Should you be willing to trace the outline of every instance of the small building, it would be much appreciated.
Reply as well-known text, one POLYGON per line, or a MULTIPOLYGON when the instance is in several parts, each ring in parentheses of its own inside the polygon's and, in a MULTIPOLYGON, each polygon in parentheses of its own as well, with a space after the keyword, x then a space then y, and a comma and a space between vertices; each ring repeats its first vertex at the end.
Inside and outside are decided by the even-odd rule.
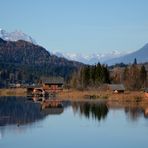
POLYGON ((64 80, 62 77, 42 77, 41 80, 44 91, 45 90, 52 92, 57 92, 63 90, 64 80))
POLYGON ((115 93, 124 93, 125 89, 124 85, 122 84, 110 84, 109 87, 109 89, 115 93))

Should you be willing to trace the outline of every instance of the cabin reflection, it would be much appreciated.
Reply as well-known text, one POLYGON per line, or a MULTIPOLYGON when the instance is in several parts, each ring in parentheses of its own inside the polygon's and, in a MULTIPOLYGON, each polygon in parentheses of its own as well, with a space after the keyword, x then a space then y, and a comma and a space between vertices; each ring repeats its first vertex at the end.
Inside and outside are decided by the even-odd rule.
POLYGON ((72 105, 73 110, 75 114, 78 113, 83 116, 84 116, 89 119, 90 118, 94 119, 99 121, 106 118, 108 111, 109 111, 107 106, 106 103, 100 103, 102 102, 98 103, 82 102, 73 102, 72 105))
POLYGON ((59 108, 50 108, 42 109, 42 107, 40 103, 36 103, 32 101, 28 101, 25 97, 17 98, 19 97, 0 97, 0 126, 10 125, 11 124, 22 125, 34 122, 40 120, 44 118, 48 115, 57 114, 57 115, 61 114, 64 110, 63 107, 59 108))

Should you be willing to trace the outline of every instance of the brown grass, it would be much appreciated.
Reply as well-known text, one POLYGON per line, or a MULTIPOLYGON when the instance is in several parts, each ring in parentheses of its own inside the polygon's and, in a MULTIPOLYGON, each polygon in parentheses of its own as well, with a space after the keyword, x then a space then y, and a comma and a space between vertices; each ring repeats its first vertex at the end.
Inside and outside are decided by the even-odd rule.
MULTIPOLYGON (((148 102, 148 98, 145 97, 144 92, 138 91, 127 91, 124 93, 119 94, 115 94, 110 91, 102 91, 95 89, 97 90, 77 90, 71 89, 69 90, 63 90, 63 91, 59 93, 57 97, 62 99, 75 100, 85 100, 94 99, 92 100, 104 99, 110 101, 127 102, 127 103, 130 102, 148 102)), ((17 88, 13 89, 0 89, 0 96, 27 96, 26 89, 24 88, 17 88)))
POLYGON ((143 100, 147 100, 146 99, 143 92, 139 91, 127 91, 124 93, 114 94, 114 93, 110 91, 106 91, 92 90, 86 90, 82 91, 76 90, 62 90, 64 91, 60 92, 58 96, 61 98, 66 99, 78 100, 87 98, 88 100, 88 98, 97 99, 106 99, 116 101, 132 101, 139 102, 143 100))
POLYGON ((0 96, 26 96, 27 94, 26 93, 26 89, 22 88, 14 88, 10 89, 0 89, 0 96))

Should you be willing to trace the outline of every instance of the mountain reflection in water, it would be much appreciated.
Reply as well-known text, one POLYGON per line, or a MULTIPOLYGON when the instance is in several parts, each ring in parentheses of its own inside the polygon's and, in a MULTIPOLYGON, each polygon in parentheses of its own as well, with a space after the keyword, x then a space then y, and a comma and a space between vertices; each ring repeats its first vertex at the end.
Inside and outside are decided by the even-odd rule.
POLYGON ((24 97, 0 97, 0 126, 2 126, 14 124, 21 125, 34 122, 42 119, 46 117, 47 115, 52 114, 60 114, 62 113, 64 109, 62 108, 49 108, 42 110, 41 108, 41 104, 39 103, 34 103, 33 101, 29 101, 24 97))

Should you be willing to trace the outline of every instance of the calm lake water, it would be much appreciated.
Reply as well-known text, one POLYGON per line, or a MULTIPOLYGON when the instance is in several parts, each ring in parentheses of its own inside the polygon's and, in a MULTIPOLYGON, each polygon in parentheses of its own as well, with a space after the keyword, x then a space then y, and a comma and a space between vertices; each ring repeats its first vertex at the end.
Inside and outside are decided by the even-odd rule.
POLYGON ((148 112, 147 108, 142 108, 137 104, 130 104, 122 106, 117 103, 95 102, 77 102, 63 101, 63 107, 55 108, 42 109, 40 104, 26 99, 28 98, 4 97, 0 97, 0 148, 28 148, 26 147, 35 148, 49 147, 54 148, 99 148, 109 148, 107 147, 116 148, 148 148, 148 112))

